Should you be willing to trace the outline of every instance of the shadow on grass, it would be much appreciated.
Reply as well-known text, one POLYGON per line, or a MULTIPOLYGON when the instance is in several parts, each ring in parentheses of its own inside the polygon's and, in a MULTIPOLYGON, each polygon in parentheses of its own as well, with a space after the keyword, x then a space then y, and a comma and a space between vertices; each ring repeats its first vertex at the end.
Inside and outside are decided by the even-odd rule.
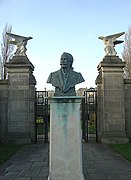
POLYGON ((0 143, 0 165, 1 165, 6 161, 14 154, 24 146, 25 145, 13 144, 6 144, 0 143))
POLYGON ((131 143, 127 144, 113 144, 109 145, 109 146, 120 154, 125 158, 131 163, 131 143))

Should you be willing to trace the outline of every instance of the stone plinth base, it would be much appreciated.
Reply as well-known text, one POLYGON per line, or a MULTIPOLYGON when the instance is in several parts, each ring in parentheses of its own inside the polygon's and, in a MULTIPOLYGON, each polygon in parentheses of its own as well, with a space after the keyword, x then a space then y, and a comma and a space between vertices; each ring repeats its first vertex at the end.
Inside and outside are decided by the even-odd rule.
POLYGON ((4 143, 8 143, 12 144, 10 143, 17 144, 28 144, 35 143, 35 141, 31 141, 31 139, 27 138, 22 138, 24 139, 20 138, 15 138, 17 137, 13 138, 10 138, 6 137, 4 138, 0 138, 0 142, 4 143))
POLYGON ((129 140, 125 134, 126 133, 120 134, 118 135, 117 133, 117 135, 112 133, 113 134, 108 134, 104 135, 101 139, 101 143, 110 144, 126 144, 130 141, 129 140))
POLYGON ((50 99, 50 171, 48 180, 84 180, 84 178, 82 170, 82 145, 80 117, 80 109, 81 97, 71 96, 69 97, 55 97, 50 99))
POLYGON ((8 131, 8 134, 4 136, 0 137, 0 142, 7 143, 22 144, 28 144, 35 143, 35 137, 30 137, 28 132, 22 132, 24 133, 16 132, 18 133, 14 132, 10 133, 8 131))

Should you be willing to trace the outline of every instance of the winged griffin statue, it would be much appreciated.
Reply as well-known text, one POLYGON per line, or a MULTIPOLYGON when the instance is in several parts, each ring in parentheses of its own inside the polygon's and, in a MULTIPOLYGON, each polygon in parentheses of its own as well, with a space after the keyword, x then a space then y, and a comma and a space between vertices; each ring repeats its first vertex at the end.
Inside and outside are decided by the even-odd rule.
POLYGON ((34 38, 30 37, 26 37, 14 34, 10 33, 6 33, 6 34, 14 39, 13 41, 9 41, 10 44, 13 44, 17 46, 17 48, 15 54, 17 56, 26 56, 27 47, 26 49, 27 41, 34 38))
POLYGON ((115 56, 117 54, 114 47, 115 47, 115 45, 125 42, 121 40, 115 40, 119 37, 121 36, 126 32, 122 32, 120 33, 119 33, 107 36, 103 37, 105 36, 101 36, 97 39, 100 39, 104 41, 105 46, 106 46, 104 50, 105 50, 107 56, 111 56, 114 55, 115 56))

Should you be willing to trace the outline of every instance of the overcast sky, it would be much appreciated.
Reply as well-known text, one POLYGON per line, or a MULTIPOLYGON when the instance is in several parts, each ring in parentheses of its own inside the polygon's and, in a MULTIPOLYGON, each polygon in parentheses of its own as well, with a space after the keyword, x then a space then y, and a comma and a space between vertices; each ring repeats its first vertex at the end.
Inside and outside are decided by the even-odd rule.
MULTIPOLYGON (((86 82, 80 84, 76 86, 76 89, 86 87, 95 87, 95 81, 97 74, 98 76, 97 67, 98 65, 105 55, 104 48, 104 43, 97 38, 102 35, 104 36, 116 33, 123 32, 127 32, 128 28, 131 24, 131 0, 109 0, 111 1, 103 0, 0 0, 0 31, 1 35, 4 27, 6 23, 11 24, 13 28, 12 33, 25 36, 31 36, 34 38, 28 42, 27 47, 27 55, 30 60, 35 66, 34 74, 36 78, 37 82, 37 90, 42 90, 46 87, 48 89, 52 89, 52 85, 47 84, 46 81, 50 73, 59 69, 60 67, 60 57, 63 52, 67 52, 72 54, 74 58, 73 66, 75 71, 81 72, 86 82)), ((121 44, 116 46, 116 51, 120 57, 123 50, 123 44, 121 44)), ((124 40, 124 35, 118 39, 124 40)), ((0 35, 0 43, 2 39, 0 35)))

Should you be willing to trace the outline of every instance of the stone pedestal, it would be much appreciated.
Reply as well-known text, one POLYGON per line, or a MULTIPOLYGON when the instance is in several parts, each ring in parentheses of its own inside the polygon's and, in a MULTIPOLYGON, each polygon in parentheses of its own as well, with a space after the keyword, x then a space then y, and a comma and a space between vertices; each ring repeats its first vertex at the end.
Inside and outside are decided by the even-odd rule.
POLYGON ((99 65, 98 68, 99 74, 96 81, 97 85, 98 99, 98 111, 97 122, 98 140, 103 143, 128 143, 128 139, 125 132, 125 110, 124 91, 123 70, 125 66, 125 62, 121 62, 123 61, 117 56, 105 56, 103 60, 99 65))
POLYGON ((84 180, 84 177, 82 171, 82 141, 81 132, 80 113, 80 109, 81 97, 71 96, 69 97, 55 97, 50 99, 50 166, 49 164, 50 171, 48 180, 76 180, 76 179, 80 180, 84 180))

